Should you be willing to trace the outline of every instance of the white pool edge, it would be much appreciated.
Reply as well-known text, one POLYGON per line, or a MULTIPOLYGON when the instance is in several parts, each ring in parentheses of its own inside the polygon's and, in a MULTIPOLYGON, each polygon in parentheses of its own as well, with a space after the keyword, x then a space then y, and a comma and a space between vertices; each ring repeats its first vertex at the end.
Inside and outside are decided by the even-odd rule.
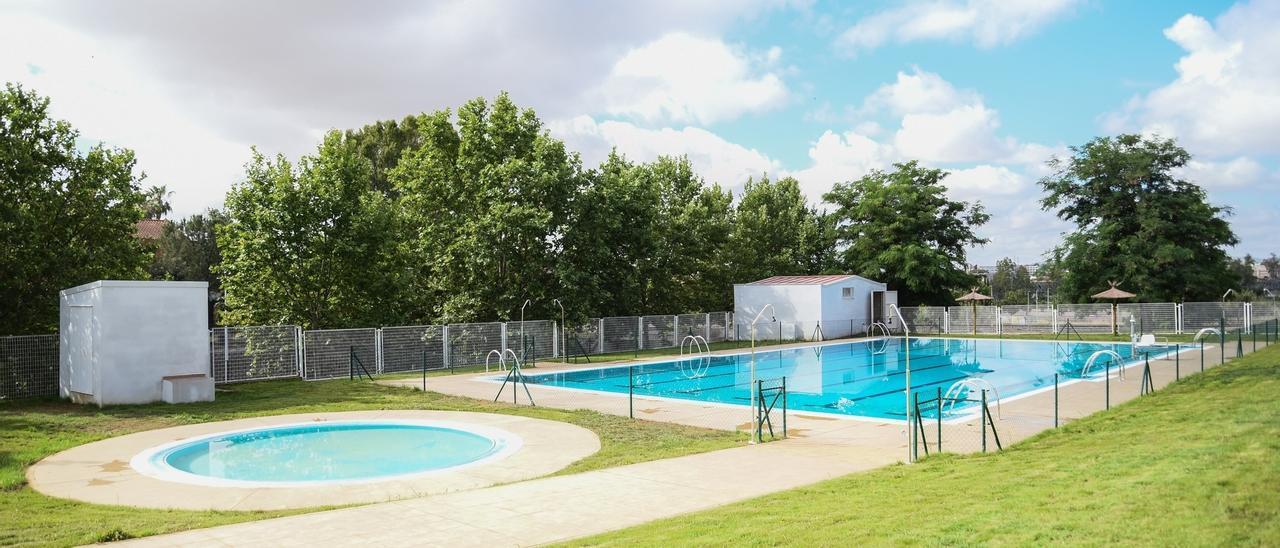
POLYGON ((280 489, 370 484, 392 481, 411 480, 456 472, 494 462, 509 457, 523 447, 523 437, 499 428, 456 421, 425 419, 342 419, 336 420, 295 422, 266 426, 258 426, 235 429, 181 439, 148 448, 134 455, 129 462, 131 468, 140 474, 159 480, 185 484, 215 487, 259 488, 275 488, 280 489), (175 448, 213 438, 249 432, 317 425, 315 424, 364 424, 424 426, 457 430, 488 438, 501 445, 500 449, 480 459, 448 467, 424 471, 368 478, 333 480, 286 481, 258 481, 217 478, 190 473, 168 466, 156 465, 154 456, 175 448))

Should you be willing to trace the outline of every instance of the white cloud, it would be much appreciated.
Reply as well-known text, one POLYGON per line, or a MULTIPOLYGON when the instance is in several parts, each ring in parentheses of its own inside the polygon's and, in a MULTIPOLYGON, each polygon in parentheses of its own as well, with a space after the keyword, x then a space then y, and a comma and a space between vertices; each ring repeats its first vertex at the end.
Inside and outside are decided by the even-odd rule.
POLYGON ((763 54, 754 55, 716 39, 699 37, 683 33, 672 33, 628 52, 620 58, 599 90, 606 112, 650 123, 663 122, 708 124, 737 117, 745 113, 765 110, 783 104, 789 92, 778 73, 760 69, 762 65, 772 64, 781 57, 781 49, 775 46, 763 54), (752 57, 761 58, 761 63, 753 62, 752 57))
POLYGON ((1012 142, 998 138, 995 133, 999 125, 996 112, 980 104, 960 106, 945 113, 908 114, 903 117, 901 127, 894 137, 896 145, 905 156, 935 162, 960 162, 985 161, 1001 158, 1013 153, 1016 147, 1012 142))
POLYGON ((1280 50, 1280 33, 1275 32, 1276 21, 1280 19, 1280 2, 1258 1, 1238 4, 1219 17, 1214 24, 1197 15, 1184 15, 1164 31, 1165 36, 1187 52, 1175 65, 1179 77, 1147 94, 1134 97, 1122 111, 1108 116, 1104 124, 1108 132, 1139 131, 1175 137, 1194 154, 1215 157, 1254 154, 1274 154, 1280 147, 1280 50))
POLYGON ((1221 162, 1193 160, 1180 170, 1179 175, 1192 182, 1211 190, 1250 186, 1258 183, 1269 177, 1264 167, 1259 163, 1251 158, 1245 157, 1238 157, 1230 160, 1221 162))
POLYGON ((982 48, 989 48, 1010 43, 1030 35, 1054 20, 1067 15, 1078 0, 937 0, 933 1, 917 1, 875 13, 860 20, 843 32, 836 40, 836 47, 848 53, 853 54, 878 48, 888 43, 904 43, 927 40, 969 41, 982 48))
POLYGON ((980 165, 971 168, 951 170, 948 176, 944 179, 944 183, 954 194, 963 199, 978 199, 985 198, 995 195, 1012 195, 1021 193, 1028 189, 1029 185, 1025 176, 1004 166, 980 165))
POLYGON ((728 141, 709 131, 697 127, 650 129, 636 126, 628 122, 608 120, 598 122, 591 117, 583 115, 567 120, 556 121, 549 124, 553 135, 565 141, 570 148, 580 151, 586 165, 594 165, 604 160, 613 147, 633 161, 649 162, 660 156, 687 156, 697 172, 709 182, 714 182, 736 191, 741 189, 749 177, 759 178, 764 173, 774 174, 780 171, 780 164, 763 153, 728 141))
MULTIPOLYGON (((51 98, 56 112, 92 138, 138 151, 139 163, 155 183, 171 186, 176 216, 217 204, 242 168, 250 145, 293 156, 313 150, 320 132, 459 105, 472 98, 508 90, 518 104, 535 108, 545 120, 604 110, 587 91, 598 87, 624 53, 672 33, 717 37, 734 24, 779 6, 777 1, 663 0, 641 3, 515 3, 487 0, 460 2, 384 1, 375 10, 358 3, 324 0, 275 1, 235 0, 207 3, 138 0, 131 2, 48 2, 6 5, 0 21, 0 80, 20 82, 51 98)), ((782 50, 761 52, 755 63, 774 63, 785 56, 782 50)), ((697 113, 726 114, 702 107, 697 113)))
POLYGON ((901 159, 891 145, 883 144, 856 131, 840 134, 827 130, 810 147, 808 153, 810 164, 807 168, 787 173, 799 181, 801 188, 812 203, 816 204, 822 201, 822 196, 838 183, 856 180, 874 169, 885 169, 901 159))

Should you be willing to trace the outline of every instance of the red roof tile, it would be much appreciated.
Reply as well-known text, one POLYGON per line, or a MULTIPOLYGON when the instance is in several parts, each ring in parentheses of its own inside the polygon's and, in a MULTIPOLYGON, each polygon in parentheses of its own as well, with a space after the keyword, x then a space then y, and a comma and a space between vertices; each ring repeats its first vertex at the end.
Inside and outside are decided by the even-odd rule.
POLYGON ((162 237, 166 228, 172 222, 162 219, 144 219, 136 223, 135 237, 142 240, 157 240, 162 237))
POLYGON ((823 285, 838 282, 854 276, 851 275, 810 275, 806 276, 775 276, 752 282, 746 285, 823 285))

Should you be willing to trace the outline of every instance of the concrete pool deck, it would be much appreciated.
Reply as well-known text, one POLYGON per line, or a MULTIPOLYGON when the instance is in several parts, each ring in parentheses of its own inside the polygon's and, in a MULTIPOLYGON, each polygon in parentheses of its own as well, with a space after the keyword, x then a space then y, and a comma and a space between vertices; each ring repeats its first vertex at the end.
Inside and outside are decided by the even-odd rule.
POLYGON ((599 438, 590 430, 562 422, 499 414, 440 411, 393 411, 389 410, 281 415, 188 425, 140 432, 82 445, 44 458, 27 469, 27 481, 33 489, 46 495, 94 503, 168 509, 215 510, 270 510, 380 502, 472 489, 529 479, 553 473, 599 450, 599 438), (412 477, 371 482, 299 487, 238 487, 201 485, 168 481, 142 474, 130 466, 130 459, 144 450, 173 441, 239 429, 307 422, 374 419, 427 420, 491 427, 520 436, 523 445, 507 457, 454 470, 449 469, 412 477))
MULTIPOLYGON (((313 545, 388 545, 395 544, 464 546, 535 545, 592 535, 752 498, 902 461, 906 456, 906 429, 903 423, 812 417, 791 418, 792 438, 781 441, 473 490, 137 539, 125 544, 162 546, 313 545)), ((1049 390, 1006 402, 994 422, 1004 445, 1053 427, 1053 392, 1049 390)), ((740 430, 748 422, 741 409, 700 406, 695 403, 659 399, 643 405, 652 412, 636 415, 640 418, 740 430)), ((1106 382, 1088 381, 1061 386, 1057 414, 1062 423, 1104 409, 1106 382)), ((591 399, 592 394, 530 386, 539 405, 626 413, 625 398, 619 407, 615 398, 591 399), (577 394, 579 398, 556 400, 567 392, 577 394)), ((980 427, 975 419, 950 421, 943 425, 944 450, 965 453, 981 449, 980 427)), ((428 379, 429 389, 492 399, 496 387, 461 377, 428 379)), ((1142 366, 1129 368, 1125 379, 1111 377, 1111 405, 1139 397, 1142 366)), ((1151 361, 1153 383, 1157 389, 1174 381, 1176 362, 1171 358, 1151 361)), ((1180 375, 1199 371, 1199 348, 1182 356, 1180 375)), ((1205 348, 1206 367, 1218 365, 1218 348, 1214 344, 1205 348)), ((936 426, 929 422, 926 434, 931 445, 935 442, 936 426)))

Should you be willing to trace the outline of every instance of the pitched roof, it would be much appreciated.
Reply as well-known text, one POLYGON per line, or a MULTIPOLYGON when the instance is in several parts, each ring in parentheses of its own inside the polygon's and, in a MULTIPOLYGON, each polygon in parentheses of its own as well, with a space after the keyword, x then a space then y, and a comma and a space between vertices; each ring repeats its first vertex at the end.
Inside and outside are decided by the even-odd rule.
POLYGON ((135 226, 135 237, 142 240, 157 240, 162 237, 166 228, 172 221, 161 219, 144 219, 137 222, 135 226))
POLYGON ((824 285, 845 280, 855 276, 851 275, 810 275, 806 276, 775 276, 752 282, 746 285, 824 285))

